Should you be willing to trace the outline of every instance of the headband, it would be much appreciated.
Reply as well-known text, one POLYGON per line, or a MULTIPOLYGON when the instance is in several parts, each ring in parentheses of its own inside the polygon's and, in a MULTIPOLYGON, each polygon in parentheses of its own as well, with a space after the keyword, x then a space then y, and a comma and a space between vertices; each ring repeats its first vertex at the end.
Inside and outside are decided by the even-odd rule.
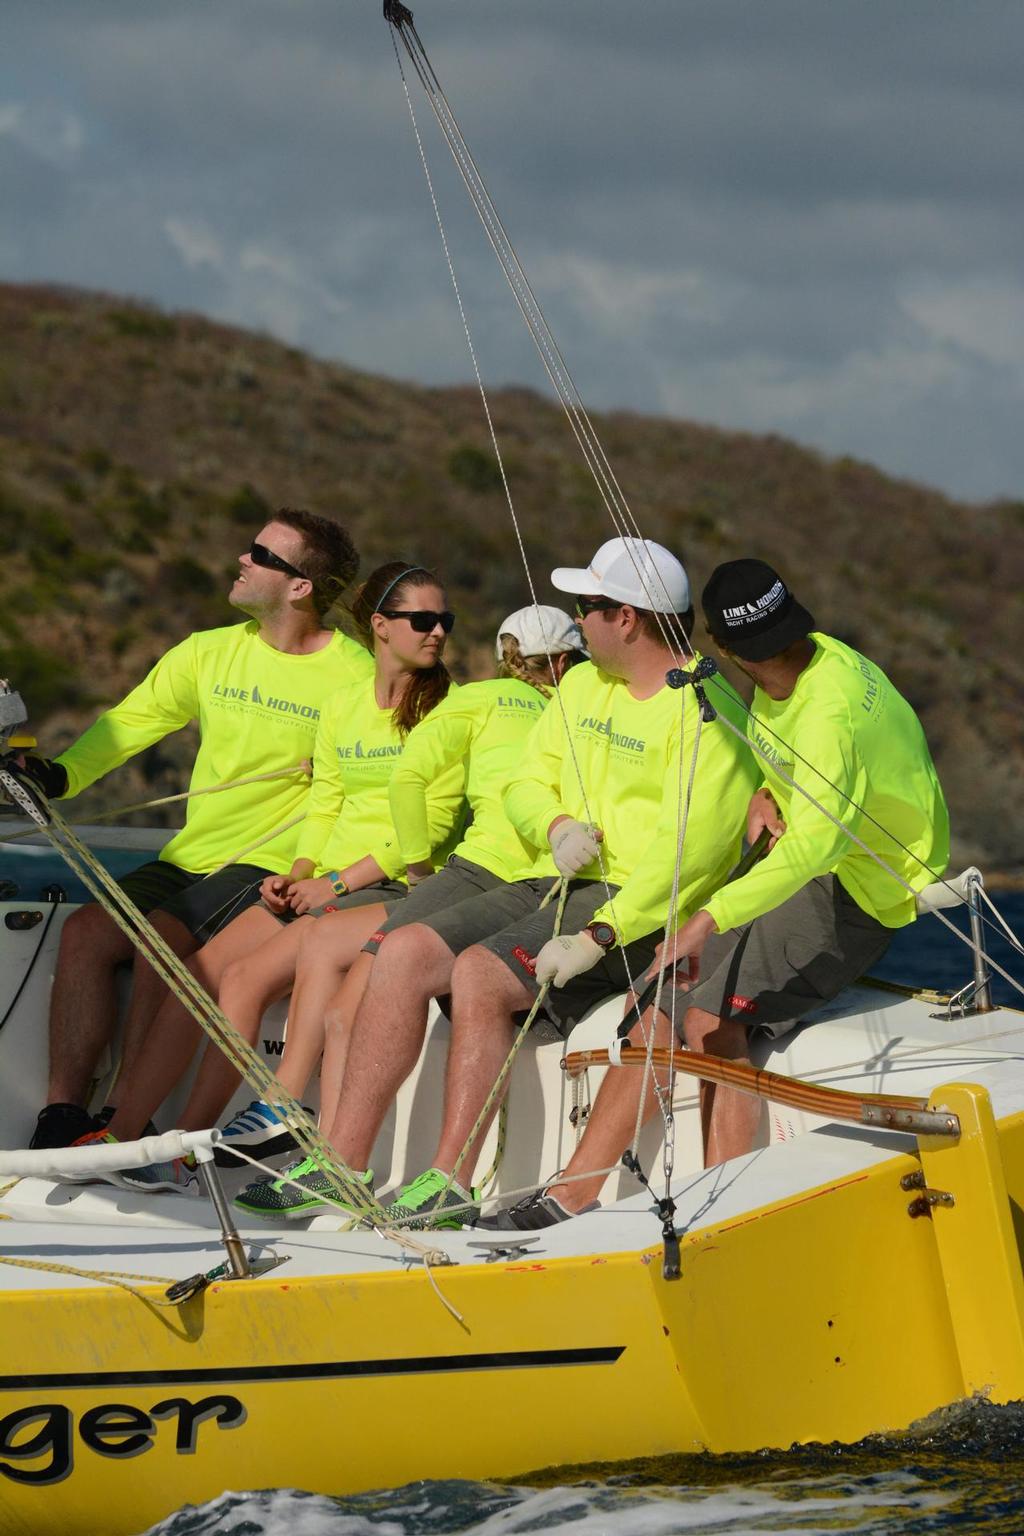
POLYGON ((421 566, 415 566, 402 571, 399 575, 395 577, 385 590, 374 609, 374 613, 379 613, 385 600, 394 588, 409 575, 418 571, 429 575, 431 573, 421 566))

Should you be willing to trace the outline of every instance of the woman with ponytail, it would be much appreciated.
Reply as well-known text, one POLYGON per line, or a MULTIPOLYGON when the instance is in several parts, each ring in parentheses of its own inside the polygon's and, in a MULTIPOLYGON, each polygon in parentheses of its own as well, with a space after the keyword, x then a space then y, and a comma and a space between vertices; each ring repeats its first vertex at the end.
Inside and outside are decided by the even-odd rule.
MULTIPOLYGON (((386 916, 385 904, 400 900, 406 893, 405 863, 391 821, 387 787, 407 735, 447 694, 453 684, 441 657, 454 621, 438 578, 427 569, 396 561, 379 566, 359 588, 350 611, 357 636, 374 657, 374 675, 338 690, 323 707, 314 750, 313 779, 306 814, 298 830, 295 859, 288 876, 267 876, 260 889, 263 904, 246 910, 189 962, 244 1039, 255 1042, 265 1008, 291 991, 305 931, 321 927, 314 919, 345 911, 353 958, 386 916)), ((109 1127, 114 1139, 136 1135, 188 1063, 199 1037, 198 1026, 172 997, 153 1021, 151 1048, 118 1094, 120 1106, 109 1127)), ((179 1124, 193 1129, 215 1123, 238 1083, 238 1074, 218 1050, 207 1051, 179 1124)), ((430 786, 428 816, 431 849, 443 843, 454 828, 462 806, 464 771, 460 763, 430 786)), ((136 1188, 180 1188, 192 1179, 191 1171, 177 1163, 135 1170, 128 1181, 136 1188)), ((264 1121, 261 1148, 270 1156, 271 1144, 282 1128, 273 1110, 257 1102, 244 1117, 264 1121)), ((324 1045, 308 1040, 308 1078, 324 1045)), ((319 1009, 321 1021, 336 980, 319 1009)))

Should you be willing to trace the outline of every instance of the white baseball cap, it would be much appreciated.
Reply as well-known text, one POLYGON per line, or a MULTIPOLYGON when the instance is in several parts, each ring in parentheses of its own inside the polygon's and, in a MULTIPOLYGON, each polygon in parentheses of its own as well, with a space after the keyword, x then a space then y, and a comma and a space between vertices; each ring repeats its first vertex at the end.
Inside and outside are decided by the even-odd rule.
POLYGON ((691 607, 690 587, 685 569, 675 556, 655 541, 631 537, 619 537, 608 541, 599 548, 586 569, 558 568, 551 573, 551 583, 560 590, 582 596, 602 596, 646 610, 662 613, 686 613, 691 607))
POLYGON ((562 610, 548 605, 529 605, 512 613, 499 626, 495 649, 498 661, 503 659, 501 636, 509 633, 518 641, 520 652, 524 656, 560 654, 574 650, 586 651, 586 644, 576 623, 562 610))

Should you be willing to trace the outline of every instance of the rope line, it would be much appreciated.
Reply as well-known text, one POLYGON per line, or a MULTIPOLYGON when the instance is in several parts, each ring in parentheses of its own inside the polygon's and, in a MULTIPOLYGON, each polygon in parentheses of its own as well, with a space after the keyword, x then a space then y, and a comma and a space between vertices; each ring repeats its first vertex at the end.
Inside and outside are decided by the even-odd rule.
POLYGON ((8 770, 0 768, 0 784, 39 824, 56 848, 126 936, 260 1097, 282 1111, 297 1142, 319 1165, 349 1204, 375 1218, 383 1212, 376 1201, 354 1177, 295 1100, 249 1045, 144 916, 38 790, 40 806, 8 770))

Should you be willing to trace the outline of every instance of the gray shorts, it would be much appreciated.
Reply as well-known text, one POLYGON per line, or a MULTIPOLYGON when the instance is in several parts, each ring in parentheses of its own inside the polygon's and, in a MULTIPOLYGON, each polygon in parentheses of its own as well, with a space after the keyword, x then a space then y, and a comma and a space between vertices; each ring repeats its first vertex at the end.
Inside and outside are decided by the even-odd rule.
MULTIPOLYGON (((660 1009, 674 1017, 680 1034, 687 1009, 695 1006, 723 1018, 740 1021, 774 1038, 784 1034, 804 1016, 862 976, 885 952, 894 932, 863 911, 833 874, 814 878, 780 906, 742 927, 710 936, 701 955, 700 980, 688 991, 684 974, 676 986, 667 974, 660 1009)), ((643 994, 643 1004, 652 1002, 656 986, 652 981, 643 994)))
MULTIPOLYGON (((549 987, 543 1009, 563 1038, 594 1005, 637 982, 651 962, 662 933, 657 932, 624 946, 611 949, 592 969, 571 980, 564 988, 549 987)), ((481 940, 482 947, 497 955, 535 996, 541 989, 533 971, 536 957, 543 945, 554 936, 558 905, 556 898, 540 911, 538 902, 552 883, 547 879, 522 883, 537 892, 531 909, 481 940)), ((595 912, 608 901, 608 893, 617 894, 618 886, 606 887, 602 881, 571 881, 559 931, 564 934, 578 933, 593 917, 595 912)))
POLYGON ((259 902, 259 887, 270 871, 258 865, 235 863, 208 875, 189 872, 165 860, 153 860, 126 874, 118 883, 145 915, 159 910, 172 916, 182 923, 201 945, 205 943, 248 907, 259 902))
POLYGON ((439 871, 411 888, 407 896, 395 906, 389 905, 386 920, 362 948, 365 953, 376 954, 384 936, 397 928, 421 922, 433 928, 433 919, 441 913, 464 902, 475 902, 482 895, 495 890, 507 882, 479 865, 453 854, 439 871))
MULTIPOLYGON (((303 915, 318 918, 328 914, 376 904, 392 904, 404 898, 407 890, 405 883, 390 879, 384 879, 370 886, 348 892, 342 896, 333 896, 330 901, 312 909, 303 915)), ((283 913, 272 913, 280 923, 285 924, 295 921, 300 914, 288 909, 283 913)))

